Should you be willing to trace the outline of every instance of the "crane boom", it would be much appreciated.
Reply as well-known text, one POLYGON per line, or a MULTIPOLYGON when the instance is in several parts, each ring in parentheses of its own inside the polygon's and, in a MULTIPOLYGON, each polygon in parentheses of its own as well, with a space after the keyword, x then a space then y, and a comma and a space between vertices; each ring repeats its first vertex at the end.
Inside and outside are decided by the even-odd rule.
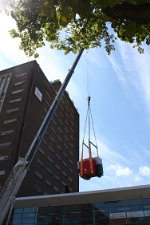
POLYGON ((38 147, 40 144, 47 129, 60 102, 66 88, 74 72, 74 70, 84 50, 82 49, 78 54, 70 70, 69 70, 67 75, 56 96, 41 125, 41 126, 38 131, 37 134, 33 140, 25 157, 23 158, 19 158, 18 162, 16 163, 7 180, 0 194, 0 225, 4 225, 3 224, 7 217, 7 215, 11 207, 22 183, 27 173, 29 167, 35 154, 36 154, 38 147))

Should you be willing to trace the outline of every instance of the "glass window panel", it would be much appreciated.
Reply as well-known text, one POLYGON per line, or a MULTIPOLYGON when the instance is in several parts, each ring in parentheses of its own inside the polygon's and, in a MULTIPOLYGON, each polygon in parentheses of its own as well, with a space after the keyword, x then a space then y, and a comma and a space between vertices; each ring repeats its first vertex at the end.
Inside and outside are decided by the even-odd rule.
POLYGON ((143 204, 145 205, 149 204, 150 206, 150 198, 143 198, 142 201, 143 204))
POLYGON ((23 208, 15 208, 15 213, 22 213, 23 212, 23 208))
POLYGON ((94 205, 96 214, 97 213, 101 212, 104 216, 108 216, 109 214, 109 204, 107 203, 97 203, 95 204, 94 205))
POLYGON ((150 216, 150 210, 144 210, 144 215, 146 216, 150 216))
POLYGON ((131 205, 141 205, 142 204, 142 200, 140 199, 130 199, 132 200, 127 200, 125 201, 126 205, 130 206, 131 205))
POLYGON ((143 211, 129 211, 131 212, 127 212, 127 217, 131 217, 129 218, 134 217, 143 217, 144 215, 143 211))
POLYGON ((29 218, 27 214, 26 217, 22 218, 22 223, 26 223, 31 224, 32 223, 33 224, 35 220, 34 217, 34 216, 30 218, 29 218))
POLYGON ((150 214, 150 198, 144 198, 146 199, 142 199, 143 211, 144 209, 145 215, 146 215, 150 214))
POLYGON ((6 74, 2 76, 0 76, 0 112, 2 108, 2 107, 5 97, 9 83, 10 82, 11 74, 9 73, 10 74, 6 74))

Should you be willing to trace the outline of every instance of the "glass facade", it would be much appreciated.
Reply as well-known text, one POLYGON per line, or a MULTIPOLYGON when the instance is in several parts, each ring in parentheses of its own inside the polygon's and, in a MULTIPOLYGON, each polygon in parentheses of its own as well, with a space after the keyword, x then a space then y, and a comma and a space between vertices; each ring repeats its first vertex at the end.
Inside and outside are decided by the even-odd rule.
POLYGON ((44 207, 32 208, 15 208, 12 216, 12 220, 11 225, 73 225, 71 224, 78 225, 101 225, 114 224, 112 225, 127 224, 129 225, 134 224, 139 224, 141 225, 146 224, 150 224, 150 198, 140 198, 138 199, 122 200, 102 202, 98 202, 90 204, 78 204, 59 206, 44 207))

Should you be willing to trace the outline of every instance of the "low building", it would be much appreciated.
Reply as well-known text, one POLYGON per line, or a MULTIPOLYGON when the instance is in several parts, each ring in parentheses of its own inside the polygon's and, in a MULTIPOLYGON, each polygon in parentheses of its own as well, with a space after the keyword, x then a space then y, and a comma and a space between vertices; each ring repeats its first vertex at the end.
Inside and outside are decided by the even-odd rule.
POLYGON ((117 225, 122 224, 126 224, 130 225, 136 224, 143 225, 147 224, 150 225, 150 185, 142 185, 144 186, 139 186, 127 188, 121 188, 98 191, 85 192, 43 196, 16 198, 14 209, 11 220, 11 225, 67 225, 107 225, 113 224, 117 225))

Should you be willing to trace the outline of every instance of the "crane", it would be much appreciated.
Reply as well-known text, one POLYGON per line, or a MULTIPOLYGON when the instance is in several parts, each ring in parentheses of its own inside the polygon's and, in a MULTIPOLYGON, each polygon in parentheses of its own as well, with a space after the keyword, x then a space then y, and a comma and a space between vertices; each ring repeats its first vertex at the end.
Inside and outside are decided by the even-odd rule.
POLYGON ((53 116, 60 102, 66 88, 72 76, 80 58, 84 50, 83 48, 78 54, 71 68, 68 72, 65 79, 60 88, 57 94, 40 127, 28 150, 27 153, 24 158, 19 158, 17 162, 14 166, 2 190, 0 194, 0 225, 3 225, 6 220, 11 207, 12 207, 16 196, 23 181, 26 175, 32 161, 34 157, 46 131, 49 125, 53 118, 53 116))

